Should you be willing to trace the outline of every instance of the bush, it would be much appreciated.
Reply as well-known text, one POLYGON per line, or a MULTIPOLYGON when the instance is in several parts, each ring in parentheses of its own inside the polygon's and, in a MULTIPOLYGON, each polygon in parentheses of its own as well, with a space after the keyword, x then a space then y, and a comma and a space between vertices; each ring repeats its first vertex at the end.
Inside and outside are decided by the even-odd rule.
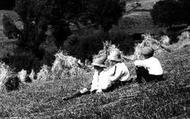
POLYGON ((167 26, 172 26, 174 24, 189 24, 190 22, 190 13, 189 15, 190 7, 190 1, 188 0, 164 0, 157 2, 154 6, 152 12, 151 10, 151 15, 155 24, 167 26))
POLYGON ((0 9, 6 9, 10 10, 13 9, 15 2, 15 0, 8 0, 4 1, 0 1, 0 9))
POLYGON ((74 56, 78 58, 83 60, 84 61, 86 59, 90 59, 92 62, 92 55, 97 54, 100 49, 102 49, 103 45, 102 42, 106 40, 107 38, 106 39, 106 34, 104 33, 105 32, 99 31, 96 33, 81 35, 76 35, 76 36, 69 39, 67 40, 70 40, 66 42, 68 42, 67 46, 64 47, 65 50, 68 51, 69 54, 74 56))
POLYGON ((109 33, 101 31, 102 30, 97 30, 93 32, 87 34, 77 35, 73 35, 67 39, 65 43, 64 48, 69 54, 83 60, 82 61, 86 60, 84 59, 88 59, 92 60, 92 57, 93 55, 98 53, 103 47, 103 42, 105 41, 109 41, 117 46, 125 54, 132 54, 134 51, 134 46, 138 39, 133 39, 133 36, 128 35, 124 30, 121 30, 117 28, 109 30, 109 33))
POLYGON ((39 69, 41 65, 41 63, 39 59, 35 57, 32 53, 28 53, 24 54, 24 53, 22 54, 15 54, 15 55, 3 58, 2 61, 4 62, 12 68, 14 68, 16 72, 17 72, 23 69, 28 70, 34 69, 35 71, 39 71, 39 69))
POLYGON ((9 38, 17 38, 18 36, 19 33, 20 35, 20 31, 19 31, 14 23, 14 22, 11 18, 10 16, 4 14, 3 17, 2 21, 3 23, 3 28, 4 26, 3 33, 9 38))
POLYGON ((110 41, 117 46, 118 46, 118 47, 122 52, 123 50, 123 53, 128 55, 129 54, 133 53, 134 52, 134 48, 135 44, 138 40, 142 40, 141 39, 137 39, 133 38, 134 37, 129 35, 124 31, 126 30, 122 30, 117 28, 115 29, 111 29, 109 33, 109 41, 110 41))

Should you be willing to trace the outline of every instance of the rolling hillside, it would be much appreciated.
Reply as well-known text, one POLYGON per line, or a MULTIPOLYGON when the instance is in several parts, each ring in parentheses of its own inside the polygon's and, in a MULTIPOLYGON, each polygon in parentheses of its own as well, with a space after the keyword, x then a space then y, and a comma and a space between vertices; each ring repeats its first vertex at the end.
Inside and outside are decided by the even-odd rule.
MULTIPOLYGON (((21 84, 20 90, 11 92, 6 92, 2 91, 0 95, 0 118, 31 119, 101 119, 185 119, 190 118, 190 54, 190 45, 186 45, 177 49, 177 48, 170 52, 161 52, 157 57, 160 59, 166 73, 164 81, 156 82, 150 82, 145 84, 141 84, 133 83, 122 86, 110 92, 101 94, 92 94, 86 95, 66 101, 62 100, 63 97, 71 95, 78 90, 82 88, 83 84, 90 81, 86 79, 87 75, 80 75, 74 78, 68 78, 58 79, 47 81, 36 81, 30 84, 21 84)), ((148 25, 150 20, 150 15, 147 11, 142 9, 147 8, 151 8, 152 4, 157 0, 139 0, 139 3, 143 1, 141 9, 124 16, 127 19, 134 19, 136 24, 131 25, 128 31, 130 33, 136 32, 140 33, 148 25), (145 22, 142 24, 143 20, 145 22)), ((152 32, 156 27, 150 24, 150 27, 146 28, 148 32, 152 32)))
POLYGON ((120 25, 123 28, 127 30, 125 31, 129 34, 138 33, 147 33, 156 34, 160 32, 160 31, 164 29, 164 28, 159 27, 154 25, 152 19, 150 15, 150 12, 153 7, 153 5, 157 2, 161 0, 135 0, 137 1, 132 1, 126 4, 126 13, 124 15, 120 25), (140 3, 140 6, 133 10, 132 11, 133 7, 131 6, 135 6, 135 2, 136 2, 140 3))
POLYGON ((96 94, 84 95, 80 97, 67 101, 63 101, 62 98, 69 95, 73 93, 77 90, 81 88, 79 84, 85 80, 81 78, 71 79, 58 79, 54 81, 42 81, 31 84, 26 85, 22 85, 22 89, 19 91, 11 92, 7 94, 2 93, 0 96, 1 101, 0 102, 0 117, 14 117, 42 119, 51 118, 72 118, 76 118, 87 119, 91 118, 100 119, 109 118, 116 119, 135 118, 139 119, 144 118, 169 118, 173 119, 180 118, 190 118, 190 79, 189 81, 190 73, 190 49, 189 51, 190 45, 170 53, 164 53, 158 57, 161 61, 165 71, 168 73, 164 76, 166 80, 158 82, 153 82, 145 84, 129 84, 119 88, 111 92, 102 94, 96 94))

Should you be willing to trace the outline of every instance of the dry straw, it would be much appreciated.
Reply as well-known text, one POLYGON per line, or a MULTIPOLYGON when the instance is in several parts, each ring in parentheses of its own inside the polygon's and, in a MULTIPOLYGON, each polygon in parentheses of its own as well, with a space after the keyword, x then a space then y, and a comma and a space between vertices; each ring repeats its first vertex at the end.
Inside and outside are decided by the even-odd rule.
POLYGON ((4 63, 0 62, 0 89, 2 89, 2 88, 6 82, 9 77, 13 76, 13 72, 9 66, 4 63))
POLYGON ((40 68, 42 69, 37 73, 37 80, 49 80, 51 77, 50 67, 46 66, 48 65, 44 65, 40 68))

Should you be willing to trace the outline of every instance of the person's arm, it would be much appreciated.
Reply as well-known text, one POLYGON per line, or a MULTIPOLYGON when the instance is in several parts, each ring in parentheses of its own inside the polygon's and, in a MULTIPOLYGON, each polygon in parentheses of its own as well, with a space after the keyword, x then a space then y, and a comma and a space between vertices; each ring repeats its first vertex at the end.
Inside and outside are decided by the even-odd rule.
POLYGON ((115 81, 117 80, 123 75, 121 70, 118 70, 120 69, 116 66, 115 65, 115 69, 114 73, 115 71, 114 75, 110 76, 109 79, 109 80, 114 82, 115 81))
POLYGON ((137 66, 145 66, 145 65, 144 61, 140 60, 136 60, 135 62, 134 60, 134 65, 137 66))

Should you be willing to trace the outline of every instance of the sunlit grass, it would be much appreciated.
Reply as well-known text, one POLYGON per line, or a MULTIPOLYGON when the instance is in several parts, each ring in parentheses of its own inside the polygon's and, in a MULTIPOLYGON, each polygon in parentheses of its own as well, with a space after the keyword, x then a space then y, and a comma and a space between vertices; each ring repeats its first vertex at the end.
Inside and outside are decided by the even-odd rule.
POLYGON ((84 73, 75 77, 69 78, 68 77, 64 78, 63 75, 61 79, 46 81, 35 81, 34 83, 22 85, 20 91, 16 91, 8 93, 4 93, 0 95, 1 102, 0 103, 1 106, 0 115, 2 117, 45 118, 117 118, 162 118, 186 118, 190 116, 190 86, 189 75, 190 69, 188 65, 190 63, 189 56, 190 51, 187 47, 172 53, 166 53, 159 57, 165 69, 168 73, 165 77, 167 78, 165 81, 148 83, 149 84, 131 84, 118 88, 112 92, 101 94, 94 94, 84 95, 80 97, 67 101, 63 101, 62 98, 70 95, 84 86, 84 82, 90 81, 89 78, 84 79, 85 75, 84 73))

